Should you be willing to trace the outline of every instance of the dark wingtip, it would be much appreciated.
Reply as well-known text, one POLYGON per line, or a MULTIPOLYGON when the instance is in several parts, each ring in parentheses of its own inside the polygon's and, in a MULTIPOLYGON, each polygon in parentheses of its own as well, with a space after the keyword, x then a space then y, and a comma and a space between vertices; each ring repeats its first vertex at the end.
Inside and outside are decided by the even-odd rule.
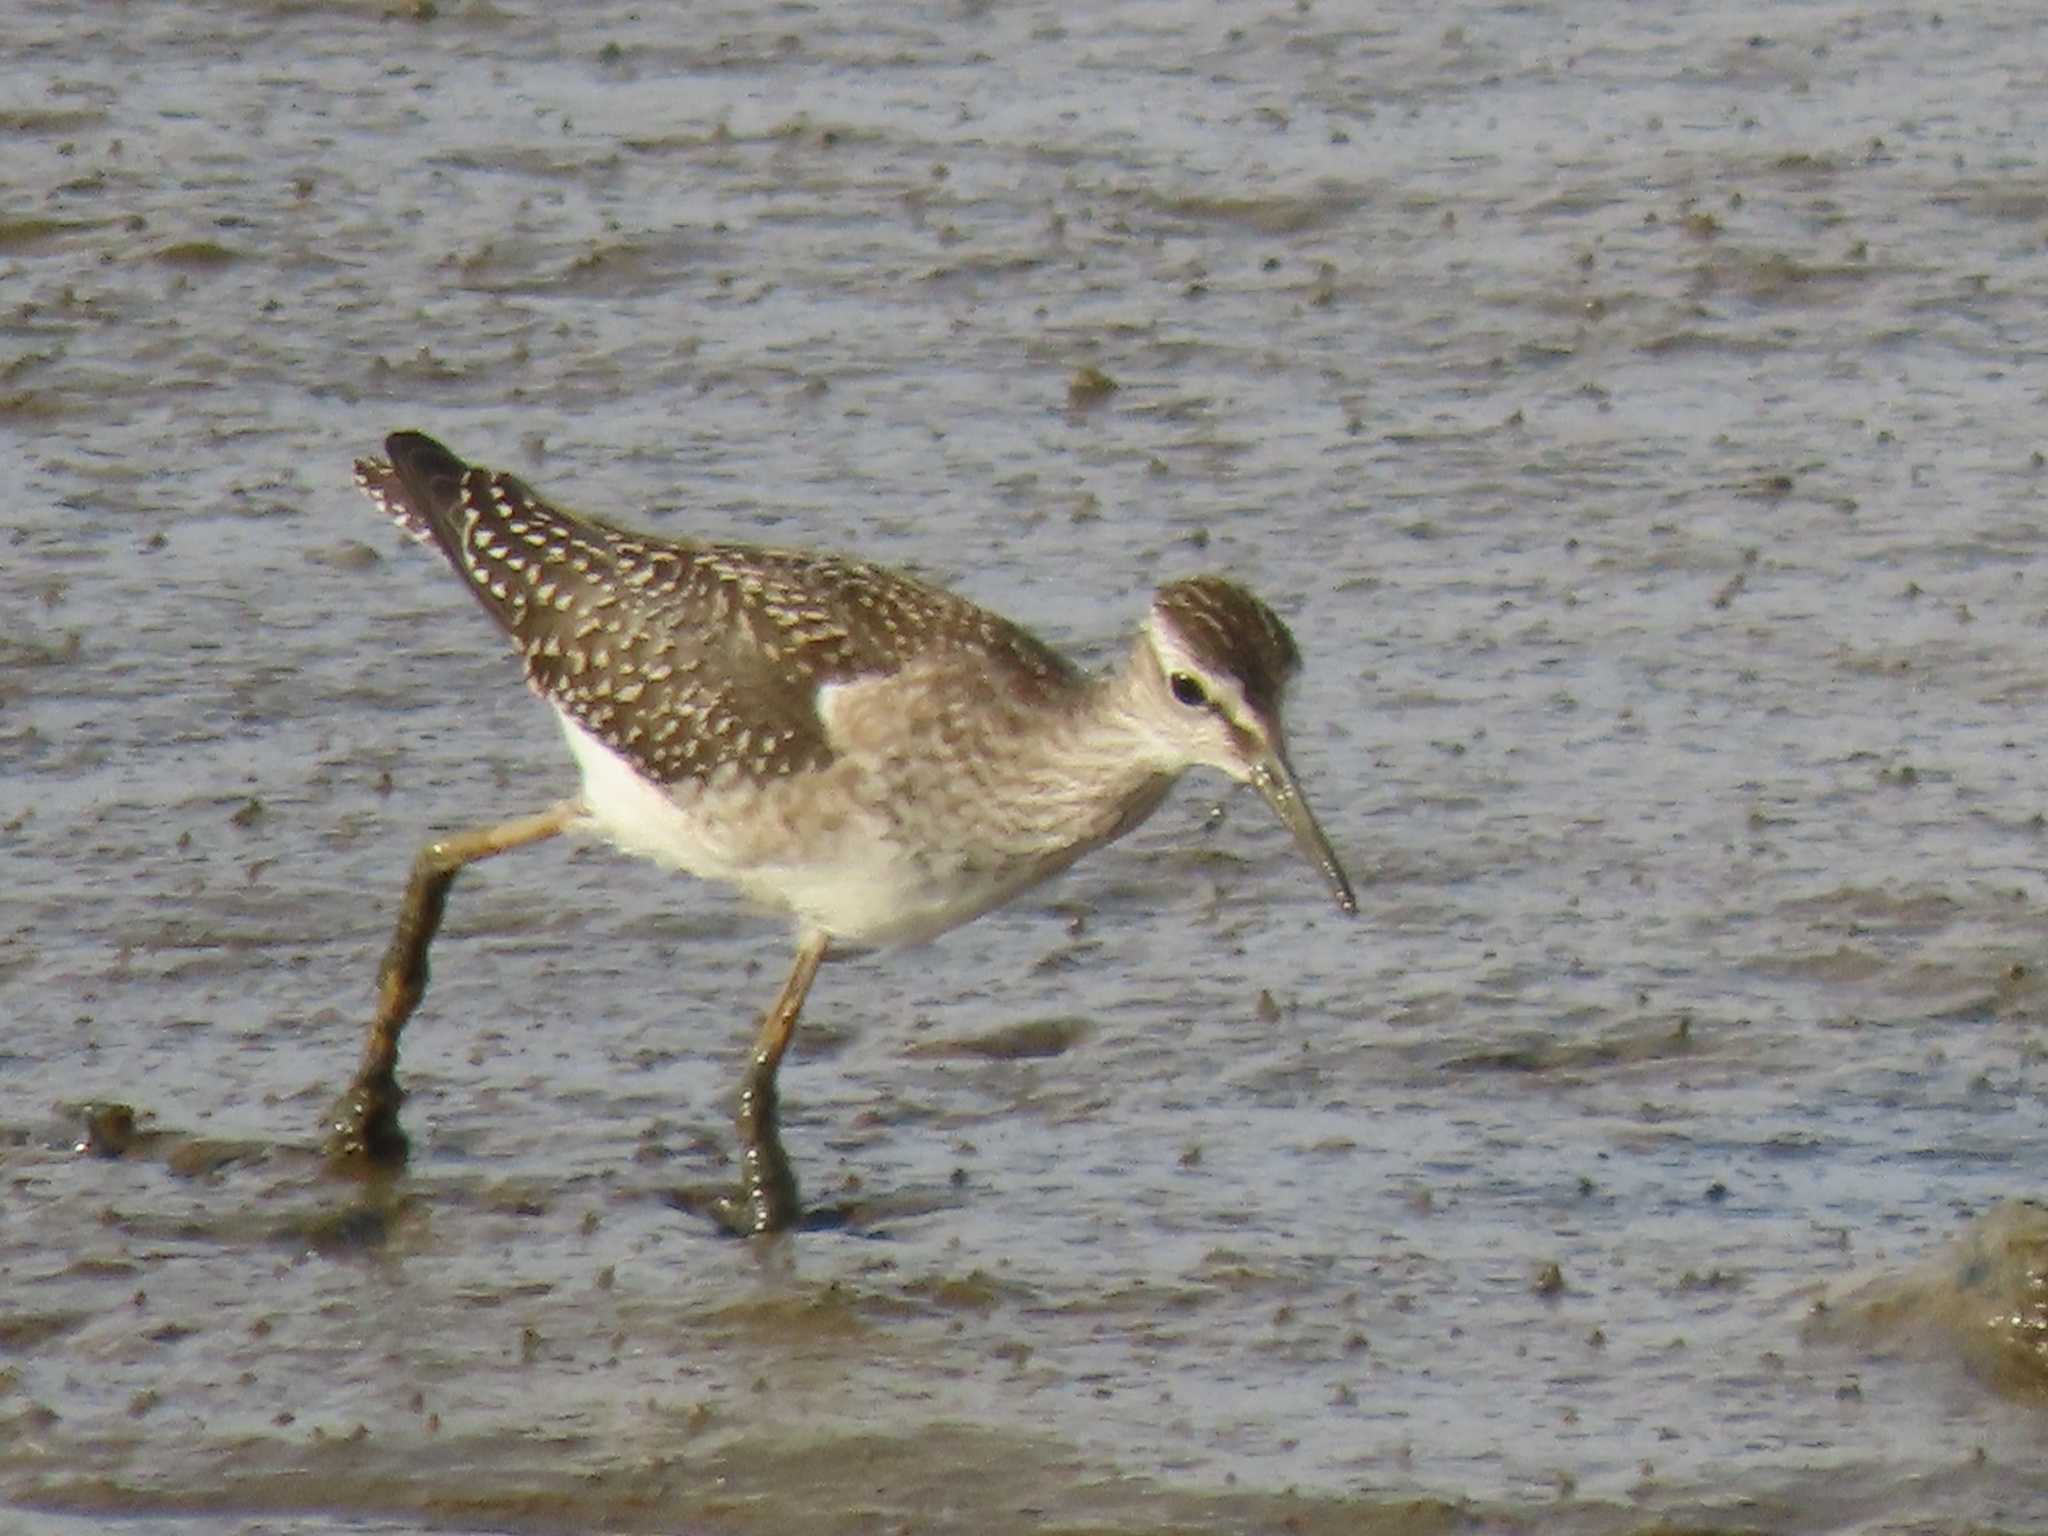
POLYGON ((436 439, 416 431, 406 430, 391 434, 385 441, 386 454, 395 468, 410 482, 424 483, 444 478, 459 482, 469 466, 436 439))
POLYGON ((355 466, 356 484, 395 522, 414 538, 448 547, 437 525, 447 511, 459 503, 468 466, 437 440, 412 430, 391 434, 384 443, 389 462, 373 459, 357 459, 355 466))
POLYGON ((417 431, 400 431, 387 437, 385 447, 403 497, 393 498, 410 505, 411 517, 403 520, 434 522, 461 501, 464 481, 471 467, 437 440, 417 431))
POLYGON ((436 542, 431 522, 411 500, 403 481, 392 465, 384 460, 359 459, 355 463, 355 483, 386 515, 412 538, 430 544, 436 542))

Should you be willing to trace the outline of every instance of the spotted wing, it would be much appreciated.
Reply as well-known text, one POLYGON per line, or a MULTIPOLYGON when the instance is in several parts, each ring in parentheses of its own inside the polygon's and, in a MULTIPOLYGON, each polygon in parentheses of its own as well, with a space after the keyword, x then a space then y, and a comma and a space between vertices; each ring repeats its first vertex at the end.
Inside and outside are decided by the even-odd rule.
POLYGON ((551 506, 515 476, 468 466, 427 437, 399 433, 387 444, 391 463, 359 462, 357 482, 408 533, 437 544, 520 651, 531 686, 660 783, 705 778, 725 765, 761 778, 825 767, 835 755, 815 703, 820 685, 893 674, 914 658, 953 647, 979 656, 993 686, 1024 694, 1069 683, 1072 666, 1021 629, 953 595, 880 567, 803 552, 661 540, 630 534, 551 506))

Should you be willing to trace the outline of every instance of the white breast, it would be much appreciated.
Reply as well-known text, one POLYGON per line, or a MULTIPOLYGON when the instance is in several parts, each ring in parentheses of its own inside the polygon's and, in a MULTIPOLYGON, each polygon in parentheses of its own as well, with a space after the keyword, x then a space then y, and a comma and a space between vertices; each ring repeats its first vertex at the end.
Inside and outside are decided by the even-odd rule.
POLYGON ((558 711, 565 736, 581 770, 588 828, 624 851, 704 879, 730 884, 761 906, 788 913, 849 949, 922 943, 995 907, 1078 857, 1086 845, 1017 857, 942 845, 909 847, 893 819, 889 786, 879 785, 859 762, 845 758, 824 773, 753 782, 736 773, 678 786, 657 786, 566 714, 558 711))

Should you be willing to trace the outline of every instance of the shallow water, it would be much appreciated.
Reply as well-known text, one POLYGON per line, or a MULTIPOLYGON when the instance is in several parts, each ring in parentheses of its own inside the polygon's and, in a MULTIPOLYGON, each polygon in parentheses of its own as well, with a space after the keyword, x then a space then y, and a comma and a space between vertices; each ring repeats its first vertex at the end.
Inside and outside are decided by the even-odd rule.
POLYGON ((0 70, 0 479, 9 485, 0 588, 0 1498, 23 1529, 391 1530, 1632 1529, 1666 1522, 1788 1529, 2036 1528, 2048 1520, 2040 1317, 2042 1160, 2040 729, 2048 189, 2040 25, 2012 7, 1702 6, 1447 8, 1427 19, 1160 2, 1096 7, 586 8, 14 5, 0 70), (725 897, 587 848, 539 847, 464 878, 405 1057, 413 1166, 383 1189, 328 1180, 313 1157, 320 1112, 347 1077, 408 858, 427 834, 541 806, 570 785, 554 729, 450 574, 386 529, 349 485, 349 461, 397 426, 420 426, 577 504, 652 527, 845 548, 941 578, 1101 661, 1163 578, 1227 569, 1289 615, 1311 663, 1290 708, 1297 763, 1361 890, 1347 924, 1255 799, 1191 780, 1149 826, 1046 890, 927 949, 828 967, 784 1078, 787 1140, 811 1196, 854 1208, 848 1231, 739 1245, 676 1208, 679 1192, 724 1179, 739 1055, 788 958, 784 936, 725 897), (145 1135, 124 1158, 75 1154, 88 1100, 136 1105, 145 1135))

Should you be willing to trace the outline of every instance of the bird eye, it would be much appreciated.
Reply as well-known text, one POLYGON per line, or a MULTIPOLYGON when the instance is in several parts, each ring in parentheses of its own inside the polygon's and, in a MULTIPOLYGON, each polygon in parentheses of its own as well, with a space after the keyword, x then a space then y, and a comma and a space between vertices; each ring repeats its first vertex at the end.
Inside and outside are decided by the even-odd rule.
POLYGON ((1175 672, 1169 679, 1169 686, 1174 698, 1183 705, 1190 707, 1200 707, 1208 704, 1208 696, 1200 681, 1185 672, 1175 672))

